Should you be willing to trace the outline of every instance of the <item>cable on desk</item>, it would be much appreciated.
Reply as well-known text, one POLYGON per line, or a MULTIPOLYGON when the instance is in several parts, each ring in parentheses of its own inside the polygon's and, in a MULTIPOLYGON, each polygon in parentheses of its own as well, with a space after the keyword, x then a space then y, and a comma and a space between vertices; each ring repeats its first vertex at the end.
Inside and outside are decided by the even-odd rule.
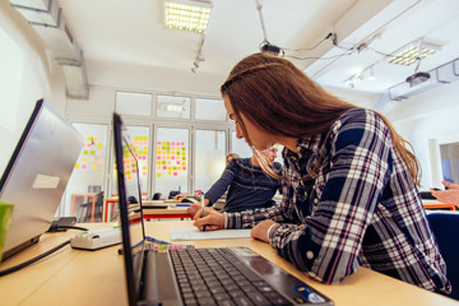
POLYGON ((52 224, 48 230, 47 232, 60 232, 65 231, 68 229, 72 229, 85 231, 89 231, 89 229, 81 227, 68 225, 60 225, 52 224))
POLYGON ((51 254, 60 249, 68 244, 70 244, 70 240, 68 240, 48 251, 30 260, 13 267, 0 271, 0 277, 17 271, 41 259, 51 254))
POLYGON ((72 229, 84 231, 89 231, 89 229, 77 226, 58 226, 57 229, 72 229))

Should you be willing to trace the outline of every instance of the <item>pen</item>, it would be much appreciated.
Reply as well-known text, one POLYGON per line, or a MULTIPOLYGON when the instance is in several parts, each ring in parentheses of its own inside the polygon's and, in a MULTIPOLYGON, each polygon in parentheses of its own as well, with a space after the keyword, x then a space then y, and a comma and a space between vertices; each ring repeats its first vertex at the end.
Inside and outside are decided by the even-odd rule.
MULTIPOLYGON (((205 215, 205 205, 204 196, 204 192, 201 192, 201 196, 202 210, 202 217, 206 216, 205 215)), ((203 226, 203 231, 206 231, 206 225, 203 226)))

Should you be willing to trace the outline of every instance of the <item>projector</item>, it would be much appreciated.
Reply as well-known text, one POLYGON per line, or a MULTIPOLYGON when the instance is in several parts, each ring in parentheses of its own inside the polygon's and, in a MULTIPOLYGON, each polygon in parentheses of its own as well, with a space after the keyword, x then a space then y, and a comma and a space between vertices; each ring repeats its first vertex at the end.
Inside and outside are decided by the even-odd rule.
POLYGON ((278 56, 281 51, 281 48, 278 47, 269 43, 270 42, 265 42, 262 46, 261 44, 260 51, 263 53, 267 53, 276 56, 278 56))
POLYGON ((425 72, 418 72, 408 77, 405 81, 405 82, 409 83, 410 87, 416 86, 430 79, 430 74, 425 72))

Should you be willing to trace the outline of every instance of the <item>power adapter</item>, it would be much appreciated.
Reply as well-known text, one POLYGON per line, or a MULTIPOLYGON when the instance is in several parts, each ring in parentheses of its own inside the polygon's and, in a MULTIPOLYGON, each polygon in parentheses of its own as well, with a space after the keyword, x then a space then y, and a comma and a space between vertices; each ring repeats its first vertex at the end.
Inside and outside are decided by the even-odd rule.
POLYGON ((83 232, 77 234, 71 239, 70 244, 72 248, 76 249, 89 250, 96 250, 122 243, 121 242, 121 228, 119 226, 115 227, 83 232))

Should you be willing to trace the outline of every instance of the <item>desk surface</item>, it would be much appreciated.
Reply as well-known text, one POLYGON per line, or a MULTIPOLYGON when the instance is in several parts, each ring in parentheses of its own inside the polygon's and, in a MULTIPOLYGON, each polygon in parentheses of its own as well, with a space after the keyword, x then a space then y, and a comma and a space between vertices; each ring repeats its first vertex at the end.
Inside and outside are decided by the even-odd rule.
MULTIPOLYGON (((123 259, 117 252, 119 246, 110 247, 105 249, 92 252, 72 249, 68 245, 52 255, 32 265, 12 274, 0 278, 0 296, 2 305, 127 305, 127 298, 125 286, 123 259)), ((379 305, 383 306, 392 305, 432 305, 459 305, 458 301, 430 292, 361 267, 355 274, 347 277, 343 283, 336 285, 324 285, 312 280, 297 270, 289 263, 277 256, 275 250, 268 244, 248 238, 237 239, 197 241, 191 242, 197 247, 247 246, 323 293, 333 300, 337 306, 354 305, 379 305)), ((41 253, 73 236, 76 231, 69 231, 65 233, 56 233, 44 235, 39 243, 9 259, 0 265, 0 269, 4 269, 22 262, 36 255, 41 253)), ((147 234, 156 238, 170 241, 169 229, 190 226, 190 221, 163 221, 159 222, 147 222, 147 234)), ((108 227, 108 224, 86 224, 92 228, 108 227)))

